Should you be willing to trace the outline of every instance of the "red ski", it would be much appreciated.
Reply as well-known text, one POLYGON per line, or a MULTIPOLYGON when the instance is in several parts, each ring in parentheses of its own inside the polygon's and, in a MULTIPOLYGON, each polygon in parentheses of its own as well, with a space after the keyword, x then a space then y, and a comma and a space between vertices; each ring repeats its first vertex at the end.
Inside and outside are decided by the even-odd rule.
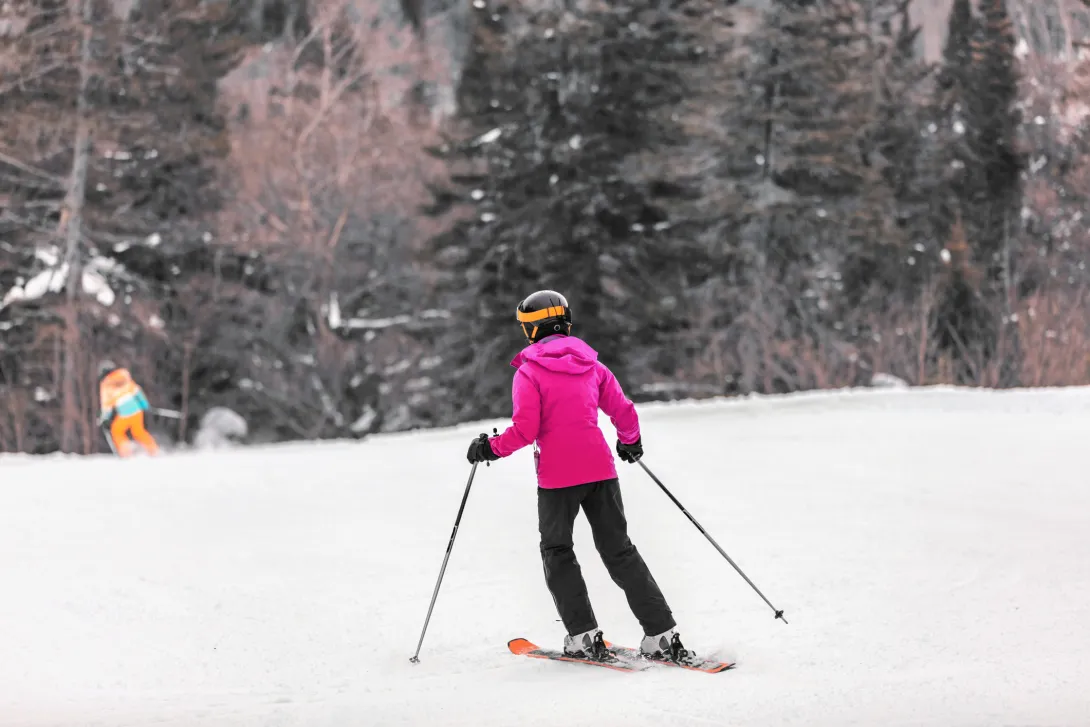
POLYGON ((736 663, 696 658, 690 663, 679 663, 649 659, 641 655, 638 650, 619 646, 606 641, 607 648, 614 658, 604 661, 566 656, 562 650, 543 648, 523 638, 516 638, 507 643, 512 654, 528 656, 534 658, 569 662, 604 667, 623 672, 638 672, 658 666, 673 667, 708 673, 720 673, 735 667, 736 663))
POLYGON ((608 660, 598 660, 566 656, 562 650, 543 648, 523 638, 517 638, 508 642, 508 647, 511 653, 541 659, 560 661, 603 667, 623 672, 636 672, 653 667, 653 663, 643 659, 631 659, 618 655, 608 660))
POLYGON ((693 657, 690 661, 683 663, 664 660, 652 659, 642 656, 638 650, 613 644, 607 641, 606 646, 610 651, 627 660, 636 659, 652 665, 679 668, 707 673, 720 673, 735 668, 736 663, 693 657))

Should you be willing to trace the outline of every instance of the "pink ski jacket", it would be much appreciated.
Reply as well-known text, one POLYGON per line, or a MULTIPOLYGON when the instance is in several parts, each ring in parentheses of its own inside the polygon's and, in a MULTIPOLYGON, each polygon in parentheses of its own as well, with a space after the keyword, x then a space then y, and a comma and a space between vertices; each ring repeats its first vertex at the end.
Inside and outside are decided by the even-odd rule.
POLYGON ((524 349, 510 363, 516 368, 512 388, 513 408, 512 425, 490 441, 493 452, 500 457, 505 457, 536 441, 540 451, 537 467, 538 486, 547 489, 568 487, 617 478, 612 449, 598 425, 598 408, 609 416, 622 442, 629 445, 641 437, 635 405, 626 397, 612 372, 597 360, 598 353, 582 340, 569 336, 553 336, 524 349))

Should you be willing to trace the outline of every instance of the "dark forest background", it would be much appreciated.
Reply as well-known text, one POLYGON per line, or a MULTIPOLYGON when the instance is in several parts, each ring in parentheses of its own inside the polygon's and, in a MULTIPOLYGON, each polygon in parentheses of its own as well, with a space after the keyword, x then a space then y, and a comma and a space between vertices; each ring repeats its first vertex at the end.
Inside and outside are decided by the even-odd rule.
POLYGON ((0 451, 107 451, 98 429, 95 366, 105 357, 129 367, 157 406, 181 411, 182 419, 156 421, 159 436, 188 444, 208 412, 228 407, 249 422, 249 441, 350 437, 509 415, 510 357, 524 344, 512 317, 518 300, 537 288, 558 288, 572 303, 576 326, 639 401, 872 385, 879 374, 915 385, 1046 386, 1090 384, 1090 62, 1068 38, 1062 58, 1020 33, 1003 0, 953 0, 941 60, 925 61, 907 0, 769 0, 762 8, 719 0, 431 0, 7 0, 0 13, 0 451))

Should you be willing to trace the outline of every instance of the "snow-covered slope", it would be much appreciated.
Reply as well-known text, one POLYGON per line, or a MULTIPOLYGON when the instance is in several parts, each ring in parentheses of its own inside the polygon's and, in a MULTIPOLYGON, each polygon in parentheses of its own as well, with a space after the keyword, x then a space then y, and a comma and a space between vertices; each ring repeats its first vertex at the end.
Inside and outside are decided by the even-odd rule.
MULTIPOLYGON (((105 458, 0 458, 0 725, 368 727, 382 725, 754 725, 1084 725, 1090 718, 1090 390, 994 393, 931 390, 816 395, 701 405, 643 408, 646 462, 791 621, 784 626, 639 468, 621 465, 631 533, 661 584, 690 647, 739 660, 738 669, 715 676, 664 669, 633 674, 512 657, 504 643, 516 635, 554 646, 563 638, 538 560, 535 499, 529 451, 479 470, 418 665, 410 663, 469 470, 464 458, 467 442, 485 425, 350 443, 299 445, 121 462, 105 458)), ((585 522, 580 518, 575 541, 601 625, 612 641, 636 645, 639 629, 595 554, 585 522)))

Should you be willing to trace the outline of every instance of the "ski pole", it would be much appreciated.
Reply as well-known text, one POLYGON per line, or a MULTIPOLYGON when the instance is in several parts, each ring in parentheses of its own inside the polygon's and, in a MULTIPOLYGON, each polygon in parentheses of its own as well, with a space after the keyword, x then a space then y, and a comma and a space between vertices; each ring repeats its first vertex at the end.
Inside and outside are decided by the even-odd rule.
POLYGON ((151 408, 152 413, 161 416, 168 418, 178 419, 182 418, 181 412, 176 411, 167 409, 151 408))
POLYGON ((765 602, 774 612, 775 618, 783 620, 785 624, 788 623, 783 615, 783 610, 777 610, 773 605, 730 557, 706 531, 676 498, 642 461, 637 462, 651 478, 677 506, 730 564, 765 602))
MULTIPOLYGON (((477 467, 478 463, 474 463, 472 467, 463 497, 460 505, 442 564, 438 579, 434 590, 415 654, 409 659, 413 663, 419 663, 419 655, 426 630, 428 626, 440 587, 453 546, 477 467)), ((487 434, 481 433, 480 438, 487 441, 487 434)))
POLYGON ((114 455, 119 454, 115 446, 112 438, 107 430, 104 425, 100 428, 107 442, 109 447, 114 455))

